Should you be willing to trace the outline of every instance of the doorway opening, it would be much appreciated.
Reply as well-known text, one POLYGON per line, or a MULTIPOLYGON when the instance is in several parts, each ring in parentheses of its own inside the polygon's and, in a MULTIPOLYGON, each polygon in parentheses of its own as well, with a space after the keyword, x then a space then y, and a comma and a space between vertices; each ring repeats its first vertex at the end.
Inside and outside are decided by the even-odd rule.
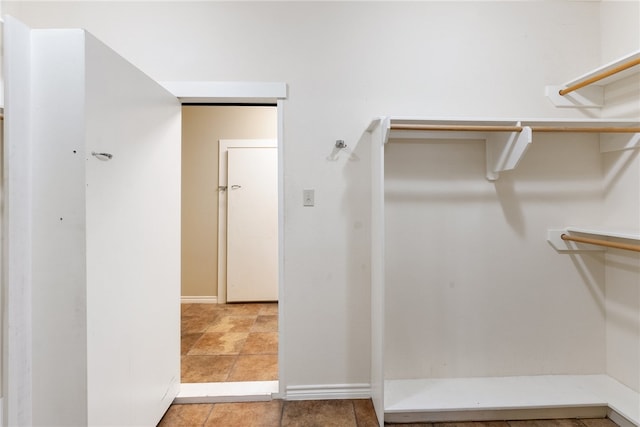
POLYGON ((233 396, 234 400, 268 398, 279 391, 279 312, 278 305, 280 241, 279 201, 278 106, 274 104, 183 104, 182 161, 182 279, 181 306, 181 393, 177 400, 187 401, 204 396, 233 396), (237 181, 239 175, 263 186, 257 193, 264 195, 264 175, 269 175, 272 193, 266 199, 245 201, 253 186, 248 182, 227 182, 227 176, 237 181), (265 229, 264 219, 266 206, 274 229, 268 234, 272 242, 265 253, 263 236, 253 244, 244 242, 265 229), (259 170, 258 157, 265 159, 271 171, 259 170), (239 293, 236 289, 238 280, 246 282, 239 293), (271 259, 268 264, 257 262, 256 256, 263 262, 266 254, 271 259), (227 287, 233 285, 234 292, 228 293, 227 287), (267 285, 275 290, 264 290, 267 285))

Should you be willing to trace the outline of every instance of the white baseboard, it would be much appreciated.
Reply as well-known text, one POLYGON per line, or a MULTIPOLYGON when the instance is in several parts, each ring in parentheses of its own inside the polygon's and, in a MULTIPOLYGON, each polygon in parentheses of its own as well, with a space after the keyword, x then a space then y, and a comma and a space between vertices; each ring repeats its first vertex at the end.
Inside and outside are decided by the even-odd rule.
POLYGON ((215 296, 181 296, 181 303, 184 304, 198 303, 211 304, 217 304, 217 297, 215 296))
POLYGON ((244 402, 267 401, 271 400, 273 395, 277 393, 279 388, 279 381, 251 381, 247 382, 225 382, 203 383, 181 383, 180 390, 173 403, 178 404, 209 403, 234 402, 244 402))
POLYGON ((637 424, 634 423, 628 420, 627 418, 620 414, 616 411, 610 408, 607 415, 609 419, 610 419, 616 424, 621 427, 637 427, 637 424))
POLYGON ((285 400, 319 400, 342 399, 367 399, 371 397, 371 389, 370 384, 342 384, 320 385, 286 386, 285 400))

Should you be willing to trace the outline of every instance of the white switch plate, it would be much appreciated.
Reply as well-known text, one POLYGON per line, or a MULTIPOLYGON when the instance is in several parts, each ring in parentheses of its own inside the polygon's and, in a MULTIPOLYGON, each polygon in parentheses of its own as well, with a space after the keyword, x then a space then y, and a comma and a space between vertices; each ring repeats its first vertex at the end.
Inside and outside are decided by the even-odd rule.
POLYGON ((309 207, 313 207, 314 205, 314 190, 312 189, 307 189, 303 190, 303 206, 309 207))

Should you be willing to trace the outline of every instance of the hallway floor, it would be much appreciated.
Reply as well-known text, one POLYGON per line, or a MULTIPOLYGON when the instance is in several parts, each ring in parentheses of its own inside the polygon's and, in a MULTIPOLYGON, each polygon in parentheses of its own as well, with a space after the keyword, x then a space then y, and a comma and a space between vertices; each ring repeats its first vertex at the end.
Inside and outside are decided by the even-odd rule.
POLYGON ((181 383, 252 381, 270 381, 278 379, 278 303, 236 303, 232 304, 181 304, 181 383))
MULTIPOLYGON (((157 427, 212 427, 216 426, 233 427, 378 427, 371 400, 366 399, 356 400, 273 401, 265 402, 225 403, 172 405, 157 427)), ((607 419, 559 419, 557 420, 507 421, 450 423, 396 424, 385 424, 386 427, 394 426, 399 427, 618 427, 615 423, 607 419)))

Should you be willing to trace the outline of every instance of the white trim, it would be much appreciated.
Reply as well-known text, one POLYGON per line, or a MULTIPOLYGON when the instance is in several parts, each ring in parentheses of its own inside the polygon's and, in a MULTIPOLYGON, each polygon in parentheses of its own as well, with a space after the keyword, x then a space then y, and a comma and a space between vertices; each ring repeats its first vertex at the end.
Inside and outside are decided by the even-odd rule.
POLYGON ((285 400, 318 400, 341 399, 367 399, 371 397, 371 389, 370 384, 362 383, 355 384, 338 384, 316 385, 309 385, 287 386, 285 400))
POLYGON ((630 421, 624 416, 617 412, 616 410, 609 408, 607 415, 608 418, 620 427, 637 427, 637 424, 634 423, 630 421))
MULTIPOLYGON (((609 408, 636 425, 640 425, 640 394, 607 375, 538 375, 532 376, 458 378, 448 378, 393 380, 385 380, 385 420, 391 422, 431 422, 452 421, 451 415, 457 416, 456 421, 470 420, 469 416, 481 417, 476 420, 486 420, 485 416, 496 413, 520 414, 523 410, 527 417, 532 417, 533 410, 564 410, 568 416, 577 417, 598 416, 591 412, 609 408), (459 418, 461 413, 465 414, 463 418, 459 418), (477 413, 471 416, 471 410, 477 413)), ((606 414, 606 409, 601 416, 606 414)))
POLYGON ((275 104, 277 100, 287 98, 287 84, 279 82, 225 82, 203 81, 171 81, 160 83, 164 88, 180 99, 182 103, 230 103, 234 102, 249 103, 264 103, 266 102, 275 104))
POLYGON ((499 420, 531 420, 554 419, 581 418, 604 418, 607 414, 608 408, 605 406, 588 406, 586 407, 566 407, 502 409, 458 410, 430 412, 385 413, 384 420, 387 423, 429 423, 454 422, 458 423, 469 422, 477 422, 499 420))
POLYGON ((250 381, 246 382, 222 382, 200 383, 185 383, 181 384, 179 393, 175 398, 174 403, 181 404, 204 403, 237 402, 243 402, 266 401, 272 400, 272 396, 277 393, 279 388, 278 381, 250 381))
POLYGON ((2 365, 3 425, 32 425, 32 354, 32 308, 31 304, 32 282, 32 246, 31 241, 32 223, 31 131, 31 64, 32 36, 31 29, 12 17, 7 16, 3 29, 5 77, 5 109, 3 153, 3 187, 2 262, 2 316, 2 365))
POLYGON ((277 126, 278 166, 278 274, 278 299, 279 297, 278 324, 278 365, 279 393, 274 397, 281 398, 285 395, 286 382, 284 357, 285 351, 286 324, 285 319, 285 302, 286 298, 285 293, 285 282, 284 277, 285 265, 284 261, 285 257, 284 212, 285 212, 284 197, 284 190, 285 186, 284 179, 285 162, 284 157, 284 100, 280 98, 277 102, 277 118, 278 122, 277 126))
POLYGON ((192 304, 196 303, 196 304, 200 303, 205 304, 217 304, 218 300, 219 299, 215 296, 181 296, 181 304, 192 304))
MULTIPOLYGON (((217 261, 218 265, 217 290, 218 303, 223 304, 227 303, 227 214, 227 191, 218 191, 218 257, 217 261)), ((228 152, 228 148, 277 148, 277 139, 222 139, 218 141, 218 188, 227 187, 227 174, 228 152)))
POLYGON ((285 389, 286 385, 285 374, 286 370, 282 358, 286 348, 285 298, 284 269, 285 240, 284 235, 284 101, 287 95, 287 85, 283 83, 277 83, 267 84, 263 83, 181 82, 164 82, 163 86, 180 99, 182 103, 197 102, 195 103, 216 102, 230 103, 237 102, 252 102, 263 103, 275 100, 277 105, 278 132, 277 133, 278 161, 279 235, 278 239, 279 261, 279 308, 278 312, 279 328, 278 336, 279 374, 279 393, 273 397, 282 398, 286 395, 285 389), (255 90, 255 92, 245 93, 250 98, 240 98, 241 93, 240 86, 243 86, 245 91, 255 90), (194 92, 187 92, 188 89, 194 92), (262 94, 263 98, 258 97, 262 94))

